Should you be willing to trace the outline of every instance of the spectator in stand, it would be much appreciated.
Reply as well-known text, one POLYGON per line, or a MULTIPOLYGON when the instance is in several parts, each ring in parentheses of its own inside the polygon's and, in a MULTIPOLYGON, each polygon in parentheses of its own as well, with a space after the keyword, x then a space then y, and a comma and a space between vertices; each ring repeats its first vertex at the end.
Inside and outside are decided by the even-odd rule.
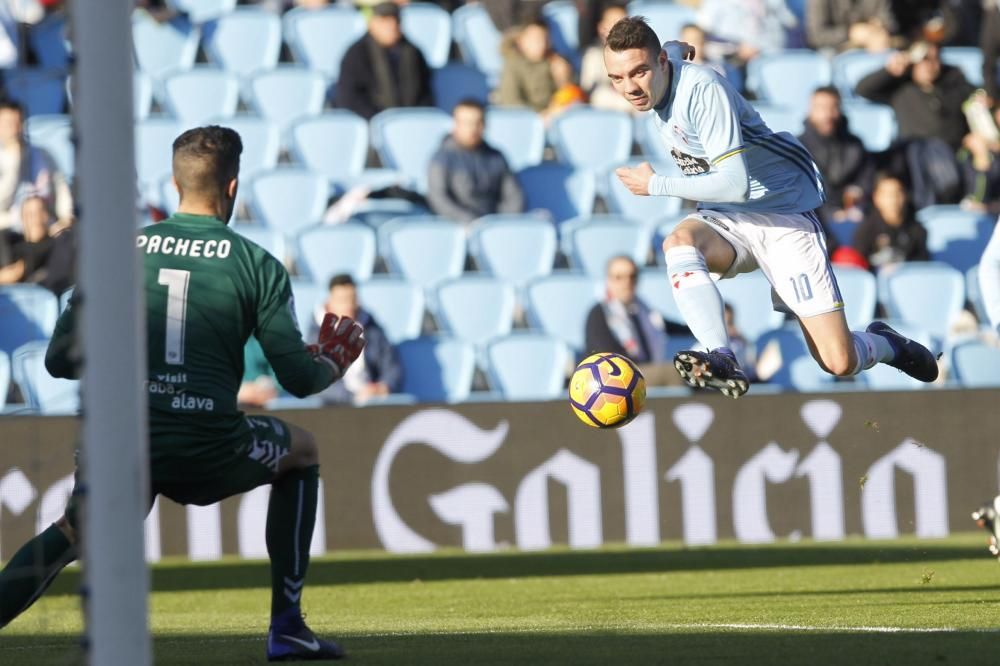
POLYGON ((857 83, 856 92, 871 101, 890 105, 894 110, 898 126, 899 143, 895 152, 905 157, 915 199, 914 204, 919 208, 938 203, 956 203, 961 197, 961 180, 955 156, 969 130, 962 106, 975 90, 958 68, 941 63, 939 45, 922 41, 914 43, 908 51, 892 53, 883 69, 873 72, 857 83))
POLYGON ((597 40, 587 48, 583 55, 581 63, 580 84, 589 97, 590 104, 596 108, 633 113, 635 108, 612 88, 604 62, 604 42, 612 26, 619 20, 627 15, 624 7, 617 4, 609 4, 602 9, 597 26, 597 40))
POLYGON ((730 343, 730 349, 748 376, 748 380, 752 383, 758 381, 757 374, 755 369, 756 361, 756 356, 754 348, 747 340, 735 321, 735 310, 730 303, 724 302, 723 306, 724 312, 724 319, 730 343))
POLYGON ((637 297, 638 267, 630 257, 622 255, 611 258, 607 265, 605 299, 593 307, 588 314, 585 332, 585 348, 589 353, 610 352, 625 355, 638 365, 648 385, 680 385, 679 377, 670 359, 666 357, 667 326, 662 316, 637 297))
MULTIPOLYGON (((361 357, 348 370, 341 379, 319 394, 325 404, 363 404, 373 399, 399 391, 402 385, 402 369, 395 349, 389 341, 384 331, 369 313, 360 306, 355 283, 349 275, 341 274, 333 277, 330 282, 328 298, 323 307, 324 311, 353 319, 363 326, 367 343, 361 357)), ((318 332, 318 323, 311 335, 308 339, 316 339, 318 332)))
POLYGON ((855 249, 867 259, 872 269, 876 271, 890 264, 908 261, 925 261, 930 259, 927 243, 927 233, 924 227, 916 220, 913 207, 909 201, 903 183, 893 175, 881 174, 876 180, 872 197, 873 206, 855 232, 853 243, 855 249))
POLYGON ((548 25, 544 20, 538 19, 507 35, 501 43, 503 66, 497 94, 498 104, 529 107, 547 118, 558 112, 558 102, 555 98, 557 92, 571 84, 572 67, 560 56, 554 53, 550 46, 548 25))
POLYGON ((984 10, 980 36, 980 45, 983 55, 983 73, 984 89, 994 104, 1000 101, 1000 82, 996 76, 998 64, 1000 57, 1000 1, 984 3, 984 10))
POLYGON ((818 212, 825 225, 847 222, 860 222, 863 216, 862 207, 870 192, 874 173, 874 162, 861 140, 849 131, 847 119, 842 113, 840 92, 834 86, 823 86, 815 90, 811 98, 808 114, 804 124, 804 131, 798 138, 811 154, 823 177, 826 188, 827 201, 818 212))
POLYGON ((53 239, 50 234, 51 218, 44 199, 32 194, 22 201, 19 208, 23 233, 18 235, 8 229, 4 232, 9 238, 13 236, 11 244, 11 263, 0 268, 0 284, 29 283, 42 283, 47 276, 50 257, 53 247, 53 239))
POLYGON ((787 30, 797 26, 797 18, 788 8, 784 0, 703 0, 697 14, 697 23, 709 36, 708 47, 713 54, 712 58, 724 58, 732 65, 742 70, 748 62, 762 53, 772 53, 780 51, 786 46, 787 30))
POLYGON ((458 103, 453 110, 453 128, 431 160, 429 171, 427 200, 434 213, 463 223, 468 223, 484 215, 496 213, 522 213, 524 208, 523 194, 502 153, 485 142, 483 136, 485 129, 485 108, 479 101, 467 99, 458 103))
POLYGON ((969 120, 973 130, 963 138, 963 147, 958 151, 958 159, 963 178, 964 190, 963 207, 975 210, 996 212, 1000 205, 1000 132, 997 125, 1000 120, 1000 106, 992 113, 989 108, 990 101, 986 93, 979 91, 966 106, 966 116, 969 120))
POLYGON ((386 109, 400 107, 433 106, 434 102, 430 82, 430 70, 420 50, 403 36, 400 21, 400 6, 392 2, 382 2, 373 8, 367 34, 347 49, 341 65, 340 77, 336 86, 335 105, 350 110, 366 119, 386 109))
POLYGON ((695 49, 695 53, 690 62, 710 66, 724 76, 732 78, 733 70, 726 65, 724 59, 714 57, 712 48, 707 48, 707 34, 702 28, 695 24, 686 24, 680 30, 680 41, 685 42, 695 49))
POLYGON ((24 135, 24 111, 16 102, 0 101, 0 230, 17 224, 15 205, 17 198, 29 190, 44 199, 47 205, 54 209, 61 227, 67 226, 73 219, 73 204, 70 189, 62 173, 58 171, 51 157, 42 150, 28 144, 24 135))
POLYGON ((806 32, 809 45, 816 50, 827 49, 839 52, 850 49, 865 49, 871 52, 881 52, 890 48, 893 34, 898 29, 890 0, 808 0, 806 11, 806 32))

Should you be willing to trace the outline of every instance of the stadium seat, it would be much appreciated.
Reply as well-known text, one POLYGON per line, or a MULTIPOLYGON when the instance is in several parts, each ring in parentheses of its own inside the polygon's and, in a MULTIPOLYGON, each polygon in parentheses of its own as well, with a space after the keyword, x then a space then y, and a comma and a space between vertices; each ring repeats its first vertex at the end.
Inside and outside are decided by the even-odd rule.
POLYGON ((75 173, 75 153, 72 136, 73 130, 69 116, 65 115, 55 115, 51 116, 35 116, 28 119, 27 128, 28 137, 32 146, 42 149, 50 157, 54 160, 56 166, 68 179, 72 180, 75 173))
POLYGON ((0 351, 0 413, 2 413, 6 406, 7 397, 9 392, 11 375, 10 360, 7 353, 0 351))
POLYGON ((172 172, 172 143, 182 130, 182 126, 173 119, 167 118, 148 118, 135 124, 136 171, 139 184, 144 187, 159 186, 160 181, 172 172))
POLYGON ((244 78, 258 71, 272 69, 277 65, 282 43, 282 27, 280 18, 271 12, 249 7, 241 7, 206 26, 203 41, 205 50, 212 62, 230 72, 244 78))
POLYGON ((956 378, 963 387, 970 388, 977 388, 996 387, 1000 386, 1000 348, 982 341, 976 340, 959 343, 952 347, 950 357, 950 367, 956 378))
POLYGON ((286 240, 284 235, 261 225, 244 223, 230 224, 230 228, 241 236, 261 247, 274 257, 284 264, 287 257, 286 240))
POLYGON ((651 308, 660 313, 667 321, 680 325, 685 325, 684 319, 674 299, 668 271, 664 268, 643 268, 640 272, 636 295, 651 308))
POLYGON ((210 119, 227 119, 235 114, 239 99, 239 83, 235 75, 213 67, 200 67, 168 76, 163 83, 165 105, 173 117, 183 125, 192 126, 200 126, 210 119))
POLYGON ((250 208, 254 211, 255 217, 271 228, 287 235, 295 235, 307 228, 320 222, 328 201, 329 184, 322 175, 302 169, 288 168, 261 173, 250 181, 248 191, 250 208))
POLYGON ((742 274, 730 279, 720 280, 716 283, 723 300, 733 306, 736 325, 748 341, 752 341, 766 331, 780 327, 784 321, 784 314, 774 311, 771 294, 771 285, 763 273, 758 270, 752 273, 742 274))
POLYGON ((492 88, 498 83, 502 67, 500 48, 501 36, 483 5, 478 3, 460 5, 452 14, 453 34, 461 52, 463 61, 477 68, 485 74, 492 88))
POLYGON ((299 120, 291 129, 291 151, 296 161, 325 176, 333 183, 343 185, 360 175, 364 169, 368 151, 368 122, 348 110, 338 109, 329 111, 320 116, 299 120))
POLYGON ((510 169, 515 172, 527 167, 542 163, 546 140, 544 125, 540 116, 531 109, 514 107, 492 107, 487 110, 486 116, 485 141, 504 154, 510 169))
POLYGON ((555 51, 568 60, 578 71, 580 67, 579 24, 579 13, 574 0, 553 0, 542 5, 542 16, 550 28, 550 43, 555 51))
POLYGON ((298 255, 302 266, 312 277, 313 281, 322 284, 327 284, 334 275, 342 273, 350 274, 356 282, 366 280, 372 275, 376 254, 376 238, 374 230, 367 226, 359 223, 347 223, 338 225, 314 228, 298 235, 298 255))
POLYGON ((283 19, 284 38, 296 61, 315 71, 319 72, 330 82, 336 82, 339 77, 340 65, 344 54, 350 46, 364 35, 367 29, 364 17, 353 7, 342 5, 332 5, 321 9, 295 8, 285 13, 283 19))
MULTIPOLYGON (((856 380, 861 382, 870 389, 883 390, 907 390, 922 389, 928 385, 915 379, 888 365, 879 363, 859 375, 856 380)), ((935 348, 933 341, 928 333, 899 321, 884 320, 892 327, 903 335, 918 342, 931 349, 935 348)))
POLYGON ((53 332, 58 314, 58 300, 49 290, 36 285, 19 284, 0 286, 0 350, 10 355, 19 347, 28 342, 39 340, 47 340, 53 332))
POLYGON ((315 339, 315 332, 318 331, 319 321, 318 313, 322 312, 323 306, 328 296, 328 285, 316 283, 306 279, 292 279, 291 284, 296 319, 300 330, 306 339, 311 341, 315 339))
POLYGON ((440 326, 452 336, 481 348, 490 340, 511 333, 515 304, 515 297, 512 285, 494 277, 471 275, 445 281, 438 286, 435 301, 435 316, 440 326))
POLYGON ((816 391, 827 390, 833 386, 835 379, 821 368, 811 356, 807 344, 800 328, 797 324, 791 324, 762 333, 757 339, 756 346, 756 359, 772 359, 780 363, 775 373, 765 380, 786 389, 802 391, 816 391))
POLYGON ((657 131, 651 114, 642 113, 634 115, 633 122, 633 132, 634 138, 640 149, 640 153, 648 160, 664 163, 674 163, 669 150, 664 144, 657 131))
POLYGON ((58 69, 23 68, 2 70, 3 84, 7 97, 19 103, 25 110, 27 116, 47 114, 61 114, 65 111, 67 97, 64 71, 58 69))
POLYGON ((452 121, 450 116, 437 108, 393 108, 381 112, 370 120, 371 143, 385 167, 397 170, 404 174, 418 191, 425 192, 427 187, 427 173, 431 158, 440 146, 443 139, 450 132, 452 121))
POLYGON ((677 39, 684 25, 696 23, 696 16, 694 10, 686 6, 658 0, 634 0, 627 5, 628 15, 646 17, 661 43, 670 40, 677 39))
POLYGON ((134 10, 132 17, 133 44, 137 66, 156 81, 169 72, 191 68, 195 62, 200 38, 200 29, 192 25, 188 19, 179 16, 161 24, 143 10, 134 10))
POLYGON ((475 355, 472 345, 462 341, 440 337, 425 337, 403 342, 396 348, 403 370, 403 383, 402 392, 412 395, 422 402, 461 402, 469 396, 475 369, 475 355))
POLYGON ((844 100, 842 104, 842 112, 847 119, 850 131, 859 137, 870 152, 878 152, 886 150, 896 137, 897 129, 895 114, 891 107, 879 104, 874 104, 858 100, 844 100))
POLYGON ((803 131, 803 124, 805 116, 800 109, 769 102, 754 102, 753 106, 767 127, 774 132, 786 131, 797 136, 803 131))
POLYGON ((831 62, 833 83, 839 90, 844 99, 861 99, 854 91, 857 83, 868 75, 884 67, 891 52, 873 53, 859 49, 844 52, 834 56, 831 62))
POLYGON ((564 223, 563 231, 572 261, 572 265, 594 279, 604 279, 607 263, 613 256, 624 255, 631 257, 639 267, 644 265, 651 246, 651 232, 649 228, 637 222, 614 216, 595 216, 593 217, 564 223))
POLYGON ((380 325, 391 343, 397 344, 405 340, 416 338, 420 335, 424 316, 424 295, 421 289, 404 279, 384 276, 376 276, 358 286, 358 296, 361 307, 368 311, 380 325))
POLYGON ((185 14, 193 23, 201 24, 219 19, 236 9, 236 0, 167 0, 167 6, 179 13, 185 14))
POLYGON ((326 85, 322 77, 318 72, 298 67, 278 67, 273 70, 258 73, 253 76, 249 84, 252 105, 261 116, 276 124, 283 138, 293 123, 300 118, 318 115, 323 108, 326 92, 326 85))
POLYGON ((153 83, 149 76, 140 70, 134 70, 133 76, 134 120, 139 121, 148 117, 151 109, 153 98, 153 83))
POLYGON ((528 321, 533 328, 562 340, 578 354, 584 350, 586 318, 590 310, 603 295, 603 282, 579 273, 559 273, 535 280, 527 286, 525 308, 528 321))
POLYGON ((29 29, 29 42, 40 66, 47 68, 67 68, 70 63, 70 48, 66 33, 67 19, 64 12, 57 12, 50 15, 29 29))
POLYGON ((993 231, 995 223, 994 217, 973 211, 962 210, 957 206, 935 206, 923 209, 917 213, 917 218, 927 230, 927 245, 933 260, 943 262, 963 272, 978 263, 993 231))
POLYGON ((788 107, 799 113, 800 117, 805 116, 811 94, 817 87, 831 83, 831 67, 829 61, 817 52, 808 49, 794 50, 790 49, 781 52, 760 55, 749 62, 747 72, 747 88, 756 94, 757 98, 788 107))
POLYGON ((490 90, 489 85, 483 73, 474 67, 459 63, 451 63, 432 71, 431 83, 435 104, 438 108, 450 114, 458 102, 467 99, 474 99, 487 106, 490 90))
POLYGON ((559 161, 574 167, 601 171, 623 164, 631 155, 633 139, 632 120, 630 116, 622 112, 598 109, 587 106, 577 106, 555 116, 549 125, 549 138, 559 161))
POLYGON ((964 275, 954 268, 941 262, 910 262, 883 269, 877 276, 879 299, 891 319, 899 320, 913 327, 928 332, 938 344, 947 337, 950 325, 962 309, 965 299, 964 275))
POLYGON ((557 235, 553 223, 546 219, 527 215, 492 215, 479 218, 470 229, 469 240, 469 250, 482 271, 513 284, 520 290, 531 280, 548 275, 552 272, 557 246, 557 235))
POLYGON ((429 67, 433 69, 442 67, 447 63, 451 45, 451 17, 448 12, 437 5, 429 2, 411 2, 402 6, 401 15, 401 28, 407 39, 420 49, 429 67))
POLYGON ((496 340, 489 344, 486 351, 490 383, 506 400, 517 401, 557 399, 563 397, 567 370, 573 359, 565 343, 552 336, 534 333, 517 333, 496 340))
POLYGON ((464 266, 466 254, 465 232, 462 226, 443 218, 424 218, 390 223, 384 226, 387 251, 385 257, 390 269, 425 290, 431 290, 446 279, 460 276, 464 266))
POLYGON ((941 49, 940 55, 942 63, 956 67, 960 69, 968 82, 978 88, 983 85, 983 52, 978 46, 972 47, 956 47, 952 46, 941 49))
POLYGON ((281 140, 277 126, 266 119, 251 115, 239 115, 219 122, 233 129, 239 133, 243 144, 243 151, 240 158, 240 174, 241 180, 245 181, 261 172, 274 169, 278 164, 281 147, 281 140))
POLYGON ((848 325, 851 330, 863 330, 874 319, 877 302, 877 285, 875 277, 867 270, 848 266, 836 265, 833 270, 845 304, 845 313, 848 325))
POLYGON ((48 343, 43 339, 25 344, 15 351, 12 357, 12 368, 14 380, 19 386, 31 409, 44 414, 75 414, 80 408, 79 381, 53 378, 46 369, 44 362, 48 343))
POLYGON ((595 178, 592 172, 585 170, 577 170, 565 165, 553 163, 545 163, 520 170, 517 176, 525 197, 527 210, 543 209, 549 212, 555 221, 560 222, 576 217, 587 216, 592 212, 596 195, 595 188, 595 178))

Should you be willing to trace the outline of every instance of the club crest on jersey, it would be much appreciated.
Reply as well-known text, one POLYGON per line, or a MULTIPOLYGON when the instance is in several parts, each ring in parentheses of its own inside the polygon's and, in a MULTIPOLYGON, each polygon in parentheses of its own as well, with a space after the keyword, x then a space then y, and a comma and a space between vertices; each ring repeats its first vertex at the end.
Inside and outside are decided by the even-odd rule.
POLYGON ((695 157, 682 152, 675 148, 671 148, 671 155, 678 167, 684 175, 697 175, 707 173, 710 169, 710 165, 708 161, 702 158, 695 157))

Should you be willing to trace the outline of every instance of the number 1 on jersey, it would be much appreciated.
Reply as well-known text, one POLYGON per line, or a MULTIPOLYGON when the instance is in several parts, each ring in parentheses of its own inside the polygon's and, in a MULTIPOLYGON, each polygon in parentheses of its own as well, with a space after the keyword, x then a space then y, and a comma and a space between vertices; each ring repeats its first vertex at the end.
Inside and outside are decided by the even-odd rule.
POLYGON ((165 363, 172 365, 184 365, 184 346, 188 287, 190 279, 190 271, 161 268, 158 277, 158 284, 162 285, 167 287, 166 329, 165 342, 165 363))

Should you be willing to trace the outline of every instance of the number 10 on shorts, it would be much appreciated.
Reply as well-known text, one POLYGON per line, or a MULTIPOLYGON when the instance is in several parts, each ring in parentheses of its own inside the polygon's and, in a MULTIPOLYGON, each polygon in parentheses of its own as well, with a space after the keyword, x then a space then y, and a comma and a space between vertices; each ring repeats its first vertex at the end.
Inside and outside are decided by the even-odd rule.
POLYGON ((809 279, 805 273, 801 273, 796 277, 789 278, 798 304, 813 298, 813 293, 809 279))

